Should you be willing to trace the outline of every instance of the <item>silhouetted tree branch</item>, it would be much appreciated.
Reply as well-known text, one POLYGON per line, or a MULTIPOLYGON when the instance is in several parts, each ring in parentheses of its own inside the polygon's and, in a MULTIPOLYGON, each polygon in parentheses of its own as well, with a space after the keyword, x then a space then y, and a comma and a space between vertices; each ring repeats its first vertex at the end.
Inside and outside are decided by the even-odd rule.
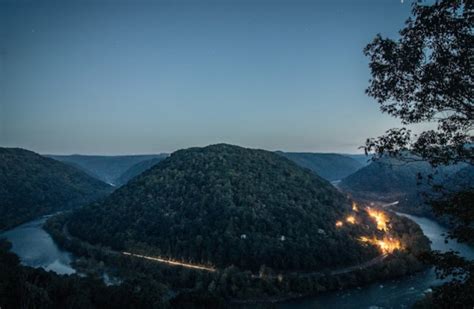
MULTIPOLYGON (((419 2, 413 4, 412 15, 406 22, 399 39, 395 40, 377 35, 374 39, 363 51, 370 60, 371 77, 366 93, 378 101, 381 111, 401 120, 403 125, 422 123, 434 123, 436 128, 415 134, 406 127, 388 130, 384 135, 377 138, 368 138, 364 147, 366 154, 372 154, 375 160, 386 155, 397 157, 406 160, 426 160, 434 166, 462 163, 474 166, 474 139, 473 135, 474 123, 474 82, 474 58, 472 53, 474 44, 474 5, 472 0, 442 0, 430 5, 419 2)), ((453 281, 435 290, 432 302, 441 307, 447 304, 460 304, 464 306, 474 303, 471 293, 474 289, 472 272, 474 263, 462 259, 452 253, 446 255, 434 253, 429 260, 437 266, 438 273, 444 277, 448 275, 455 276, 453 281)), ((453 223, 452 236, 464 241, 472 241, 474 237, 474 186, 471 182, 465 189, 448 191, 437 188, 436 200, 431 202, 435 213, 449 217, 453 223)))

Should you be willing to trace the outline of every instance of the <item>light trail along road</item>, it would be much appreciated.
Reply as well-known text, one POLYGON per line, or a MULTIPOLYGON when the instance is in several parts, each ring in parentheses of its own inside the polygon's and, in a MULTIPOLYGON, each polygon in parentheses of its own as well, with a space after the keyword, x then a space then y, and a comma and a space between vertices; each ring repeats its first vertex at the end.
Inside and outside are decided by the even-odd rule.
MULTIPOLYGON (((152 261, 166 264, 174 266, 179 266, 192 269, 202 270, 206 271, 213 272, 217 271, 217 269, 212 267, 180 262, 161 258, 157 257, 148 256, 126 252, 120 252, 124 255, 140 258, 152 261)), ((383 254, 366 262, 359 264, 330 271, 330 275, 336 275, 348 273, 355 271, 361 270, 372 266, 382 262, 389 254, 383 254)), ((297 273, 301 276, 305 277, 317 275, 322 275, 322 272, 307 272, 305 273, 297 273)), ((272 277, 276 277, 280 275, 275 275, 272 277)), ((258 277, 257 275, 253 277, 258 277)))
POLYGON ((161 258, 142 255, 130 253, 128 252, 120 252, 124 255, 136 257, 145 259, 153 261, 167 264, 175 266, 182 266, 182 267, 195 269, 208 271, 211 272, 215 272, 216 270, 215 268, 204 266, 194 264, 184 263, 176 261, 161 258))
MULTIPOLYGON (((218 269, 208 266, 201 265, 181 262, 158 257, 149 256, 132 253, 124 251, 120 252, 112 250, 107 250, 108 253, 113 254, 117 254, 144 259, 155 262, 166 264, 172 266, 178 266, 187 268, 192 269, 201 270, 210 272, 214 272, 218 270, 218 269)), ((382 262, 389 255, 383 254, 366 262, 359 264, 330 271, 331 275, 336 275, 348 273, 366 268, 382 262)), ((63 226, 62 232, 70 242, 75 239, 84 242, 70 234, 66 222, 63 226)), ((304 276, 309 276, 320 275, 323 273, 317 272, 308 272, 304 273, 299 273, 299 275, 304 276)), ((273 276, 277 277, 278 275, 273 276)))

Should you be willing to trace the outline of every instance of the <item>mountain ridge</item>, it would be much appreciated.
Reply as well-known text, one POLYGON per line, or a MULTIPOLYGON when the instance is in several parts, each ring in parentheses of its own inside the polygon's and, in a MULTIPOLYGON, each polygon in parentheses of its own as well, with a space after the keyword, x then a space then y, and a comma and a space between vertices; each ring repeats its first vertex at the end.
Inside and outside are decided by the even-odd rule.
POLYGON ((279 269, 321 269, 325 267, 350 264, 376 255, 376 249, 364 247, 350 235, 362 227, 355 225, 338 231, 335 222, 351 210, 351 203, 327 181, 288 159, 269 151, 244 148, 225 144, 218 144, 200 148, 196 147, 177 151, 132 180, 101 202, 83 208, 73 213, 68 223, 71 234, 95 244, 107 245, 119 250, 134 252, 145 252, 149 255, 166 256, 175 259, 223 267, 234 265, 247 269, 257 270, 262 264, 279 269), (328 254, 333 254, 334 258, 328 259, 328 254))
POLYGON ((73 167, 22 148, 0 148, 0 214, 2 218, 0 222, 0 229, 10 227, 24 222, 37 216, 64 209, 74 208, 85 204, 105 195, 111 191, 111 187, 100 181, 73 167))
POLYGON ((293 161, 299 165, 310 170, 329 181, 339 180, 355 172, 364 166, 356 160, 346 155, 334 153, 323 153, 301 152, 287 152, 277 151, 277 153, 293 161))

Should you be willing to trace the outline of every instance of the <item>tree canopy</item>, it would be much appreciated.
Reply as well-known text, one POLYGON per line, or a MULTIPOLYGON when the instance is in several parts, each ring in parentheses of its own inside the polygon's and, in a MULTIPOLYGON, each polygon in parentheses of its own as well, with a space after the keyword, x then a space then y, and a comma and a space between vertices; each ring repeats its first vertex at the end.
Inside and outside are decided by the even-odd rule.
POLYGON ((0 229, 7 228, 45 214, 60 210, 68 209, 83 205, 105 195, 111 191, 111 187, 75 168, 54 160, 23 149, 13 148, 0 148, 0 218, 0 229))
POLYGON ((344 218, 351 209, 351 203, 328 182, 276 153, 221 144, 200 148, 193 148, 177 151, 116 191, 102 202, 81 209, 74 213, 68 225, 71 233, 90 242, 108 245, 118 249, 144 252, 148 255, 159 255, 175 259, 223 267, 235 265, 243 269, 257 270, 263 265, 282 270, 310 269, 314 270, 350 264, 369 259, 378 253, 374 248, 364 248, 355 236, 363 224, 336 230, 335 222, 344 218))
POLYGON ((418 135, 414 135, 407 128, 393 129, 379 139, 368 139, 365 150, 380 153, 394 153, 408 149, 434 164, 460 162, 473 162, 473 117, 474 113, 473 100, 474 95, 472 61, 472 47, 474 43, 473 30, 473 1, 461 0, 438 1, 432 5, 414 4, 411 18, 406 21, 406 25, 400 32, 400 38, 395 40, 378 35, 364 50, 365 55, 369 57, 372 77, 366 93, 377 100, 382 111, 400 119, 404 125, 425 122, 436 122, 437 129, 427 130, 418 135))
MULTIPOLYGON (((365 147, 366 153, 373 153, 377 159, 387 154, 398 157, 409 151, 434 165, 447 165, 462 162, 472 166, 474 162, 474 139, 473 135, 474 123, 474 105, 473 62, 472 47, 474 43, 474 2, 467 0, 442 0, 430 5, 419 2, 413 4, 412 15, 406 22, 405 27, 399 32, 400 37, 395 40, 377 35, 364 51, 369 58, 372 77, 366 92, 380 103, 381 111, 400 119, 404 125, 423 123, 434 123, 436 128, 423 131, 417 135, 412 133, 408 127, 392 129, 379 138, 368 138, 365 147)), ((474 290, 473 279, 473 264, 453 255, 435 255, 430 260, 439 266, 438 270, 455 275, 455 281, 436 289, 433 299, 437 305, 466 306, 474 303, 470 291, 474 290)), ((474 186, 471 182, 469 187, 457 192, 447 192, 445 196, 432 204, 438 214, 449 216, 455 226, 452 236, 463 240, 474 239, 474 213, 472 209, 474 198, 474 186)))

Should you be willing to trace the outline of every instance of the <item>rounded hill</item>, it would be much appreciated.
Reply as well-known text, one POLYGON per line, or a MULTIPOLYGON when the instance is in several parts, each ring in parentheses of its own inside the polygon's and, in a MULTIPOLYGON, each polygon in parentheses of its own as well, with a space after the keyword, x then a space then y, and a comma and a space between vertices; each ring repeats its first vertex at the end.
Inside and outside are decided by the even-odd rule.
POLYGON ((250 149, 224 144, 177 151, 142 174, 136 177, 102 201, 77 210, 69 218, 68 227, 71 234, 92 243, 110 246, 115 249, 170 258, 183 261, 224 267, 235 265, 243 269, 257 270, 263 265, 282 270, 319 270, 352 264, 369 259, 377 254, 374 248, 362 246, 354 235, 359 234, 362 224, 340 229, 334 224, 352 210, 350 202, 327 181, 281 156, 269 151, 250 149))
POLYGON ((0 148, 0 230, 22 223, 35 217, 56 211, 81 206, 107 194, 111 191, 111 187, 75 168, 54 160, 20 148, 0 148))

